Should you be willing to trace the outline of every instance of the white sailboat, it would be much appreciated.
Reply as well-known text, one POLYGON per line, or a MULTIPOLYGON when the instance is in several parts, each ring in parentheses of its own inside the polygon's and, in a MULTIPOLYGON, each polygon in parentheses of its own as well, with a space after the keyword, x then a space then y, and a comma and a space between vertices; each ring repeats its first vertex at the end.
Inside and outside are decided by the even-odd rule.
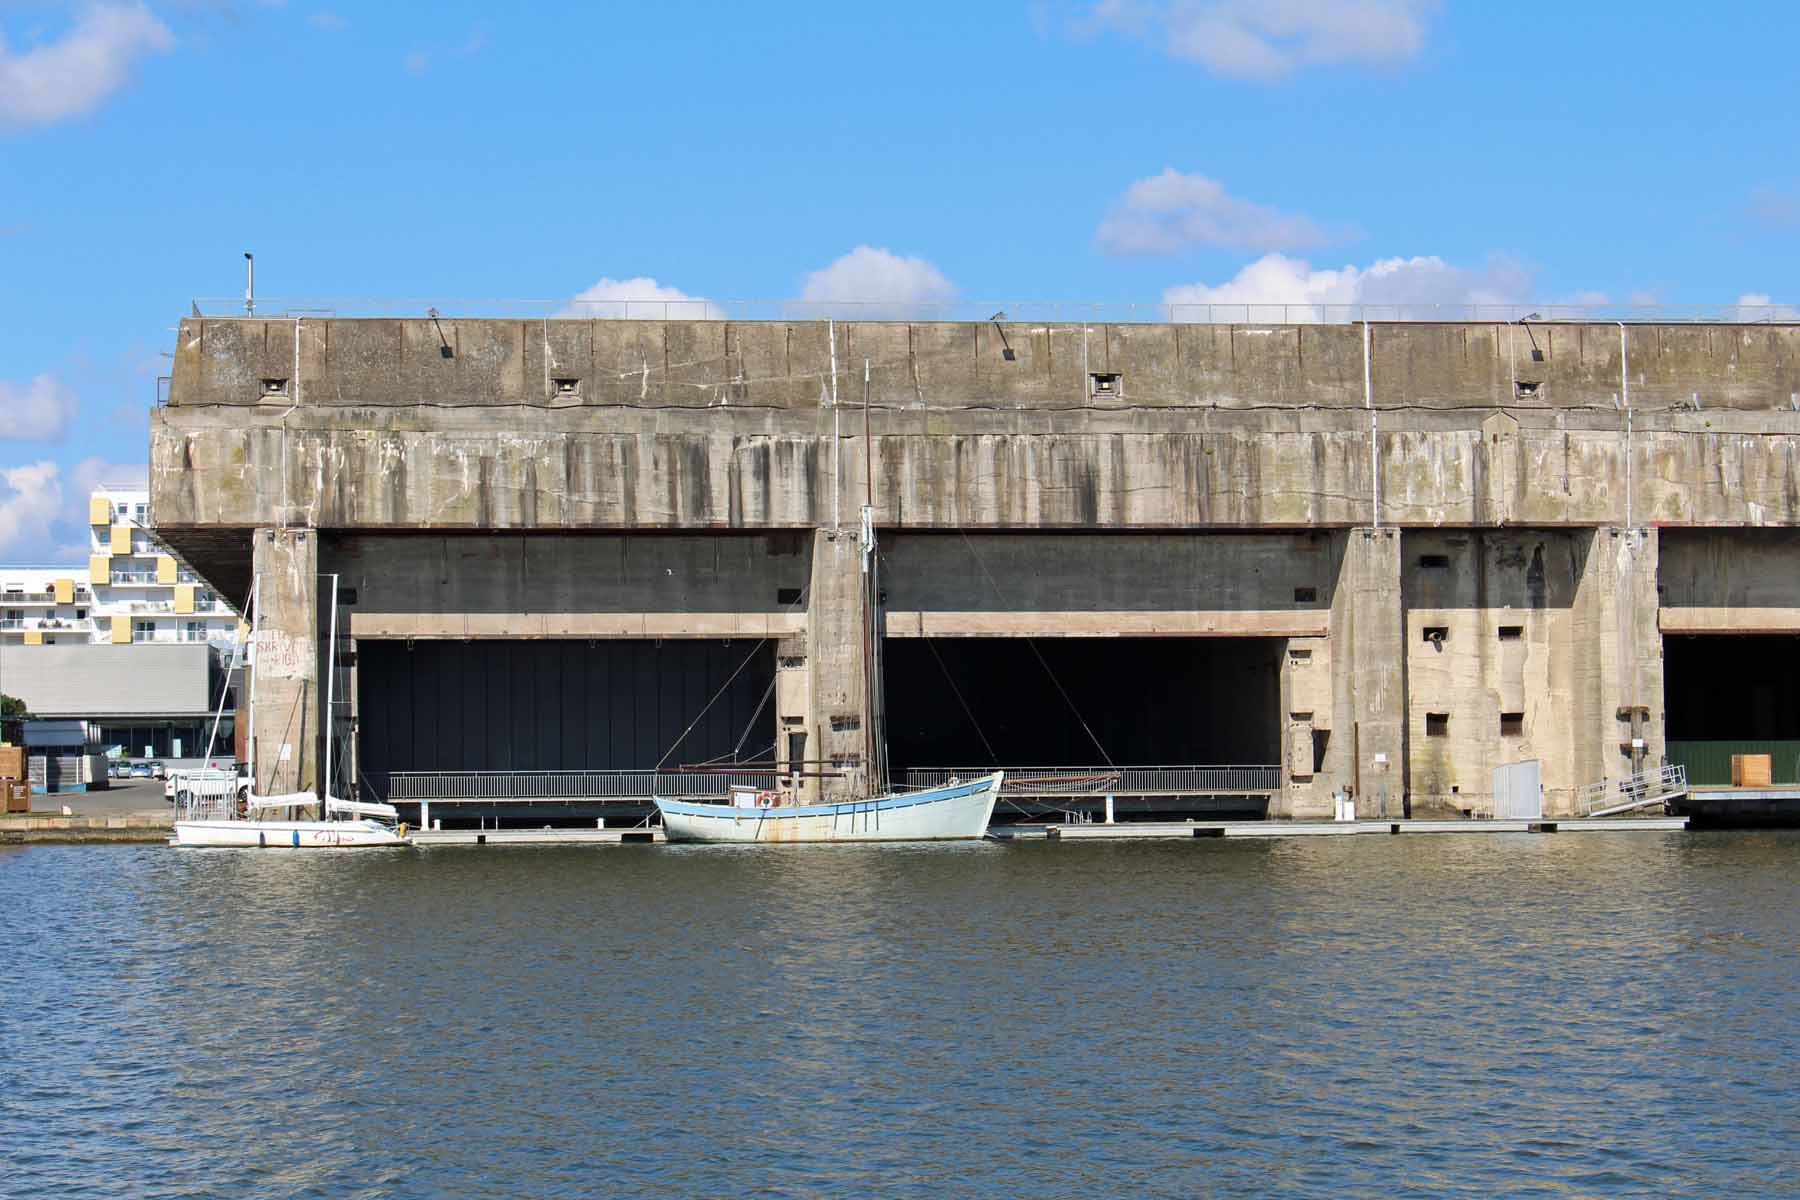
MULTIPOLYGON (((670 841, 799 843, 978 839, 985 836, 1004 776, 1001 771, 966 781, 911 792, 869 788, 876 794, 840 801, 789 804, 780 792, 734 787, 729 803, 696 802, 654 797, 670 841)), ((861 546, 863 556, 865 629, 864 678, 873 718, 867 742, 868 769, 864 779, 880 781, 885 775, 885 753, 880 729, 878 695, 878 636, 874 631, 878 594, 873 507, 863 506, 861 546)))
MULTIPOLYGON (((254 738, 256 665, 252 657, 250 683, 249 773, 248 780, 232 795, 191 795, 180 805, 170 844, 193 847, 336 848, 409 845, 405 829, 392 805, 345 800, 334 794, 333 745, 336 739, 335 694, 337 635, 337 576, 333 575, 330 643, 327 655, 325 767, 326 794, 320 819, 300 814, 320 811, 320 797, 312 790, 266 795, 256 793, 255 746, 254 738)), ((259 579, 251 589, 249 643, 254 648, 257 632, 259 579)), ((234 651, 234 668, 244 647, 241 643, 234 651)), ((219 718, 216 714, 213 733, 216 738, 219 718)))

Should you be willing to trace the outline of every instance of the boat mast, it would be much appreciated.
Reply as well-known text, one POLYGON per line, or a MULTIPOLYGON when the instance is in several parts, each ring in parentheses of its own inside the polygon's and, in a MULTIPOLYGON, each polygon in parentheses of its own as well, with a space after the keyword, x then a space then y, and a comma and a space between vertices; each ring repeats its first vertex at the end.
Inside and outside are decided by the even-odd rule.
MULTIPOLYGON (((234 640, 233 651, 227 667, 226 678, 222 683, 220 698, 215 710, 214 717, 204 757, 210 762, 217 739, 226 700, 231 691, 231 678, 244 660, 245 641, 241 637, 234 640)), ((255 587, 254 581, 249 603, 253 603, 255 587)))
POLYGON ((866 782, 870 796, 887 792, 886 761, 882 715, 881 678, 879 658, 879 597, 873 486, 873 445, 870 420, 871 362, 865 356, 864 371, 864 398, 865 503, 862 509, 861 548, 862 552, 864 637, 863 644, 864 683, 868 718, 865 731, 866 782))
POLYGON ((336 721, 334 704, 335 662, 337 643, 337 614, 338 574, 330 574, 331 600, 329 629, 330 629, 326 663, 327 671, 325 706, 324 786, 320 817, 328 817, 331 807, 331 797, 334 780, 332 769, 333 761, 333 745, 336 721))
POLYGON ((250 629, 247 641, 249 674, 249 716, 246 740, 246 763, 249 781, 249 791, 252 798, 258 794, 258 782, 256 770, 256 685, 260 669, 257 639, 260 608, 260 572, 254 576, 250 600, 250 629))

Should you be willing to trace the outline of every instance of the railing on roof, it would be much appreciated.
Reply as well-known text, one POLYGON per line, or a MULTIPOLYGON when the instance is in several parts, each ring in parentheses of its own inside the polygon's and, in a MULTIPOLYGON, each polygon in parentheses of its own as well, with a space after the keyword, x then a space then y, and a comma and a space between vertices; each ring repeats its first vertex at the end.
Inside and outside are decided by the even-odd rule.
POLYGON ((1384 304, 1171 302, 1149 303, 1005 300, 883 301, 662 298, 551 299, 259 298, 253 313, 246 313, 242 296, 194 298, 191 312, 198 317, 250 317, 275 320, 319 318, 399 318, 452 320, 485 318, 710 321, 875 321, 1079 324, 1166 323, 1273 325, 1381 323, 1625 323, 1772 324, 1800 323, 1800 307, 1783 304, 1736 304, 1705 306, 1526 304, 1384 304))
POLYGON ((766 788, 776 776, 775 770, 726 773, 660 772, 652 770, 596 770, 588 771, 391 772, 387 800, 394 802, 469 803, 516 802, 646 802, 653 796, 696 798, 726 796, 733 785, 766 788))
MULTIPOLYGON (((1279 765, 1251 765, 1098 766, 1006 767, 1002 794, 1051 796, 1158 795, 1184 796, 1260 794, 1276 791, 1281 786, 1279 765)), ((976 778, 997 768, 990 767, 915 768, 905 771, 905 785, 910 788, 938 787, 958 779, 976 778)))

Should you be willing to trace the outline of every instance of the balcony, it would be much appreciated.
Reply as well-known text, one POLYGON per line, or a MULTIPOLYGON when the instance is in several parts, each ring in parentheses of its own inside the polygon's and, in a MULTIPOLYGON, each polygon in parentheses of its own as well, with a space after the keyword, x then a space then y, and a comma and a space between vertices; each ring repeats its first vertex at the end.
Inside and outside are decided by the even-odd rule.
POLYGON ((93 630, 93 621, 88 618, 0 618, 0 632, 19 632, 34 631, 57 632, 85 632, 93 630))
POLYGON ((115 586, 131 586, 156 585, 158 581, 156 571, 115 571, 111 574, 109 582, 115 586))
POLYGON ((57 603, 54 591, 7 591, 0 594, 0 605, 34 604, 57 603))
POLYGON ((216 640, 203 630, 133 630, 132 644, 154 643, 159 644, 194 643, 206 643, 216 640))

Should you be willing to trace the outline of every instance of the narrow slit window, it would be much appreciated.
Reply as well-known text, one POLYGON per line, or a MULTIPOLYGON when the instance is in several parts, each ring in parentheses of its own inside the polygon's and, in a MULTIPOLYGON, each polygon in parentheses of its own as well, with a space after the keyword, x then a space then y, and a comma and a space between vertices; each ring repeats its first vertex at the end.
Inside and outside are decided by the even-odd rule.
POLYGON ((1423 641, 1440 649, 1447 640, 1448 630, 1446 626, 1424 626, 1423 631, 1423 641))
POLYGON ((777 592, 777 604, 790 605, 799 604, 801 597, 801 588, 779 588, 777 592))
POLYGON ((1503 625, 1498 627, 1498 640, 1518 640, 1522 638, 1524 628, 1520 625, 1503 625))
POLYGON ((1448 555, 1440 554, 1422 554, 1419 559, 1419 566, 1423 569, 1448 569, 1450 562, 1448 555))
POLYGON ((1294 589, 1294 602, 1299 603, 1317 603, 1317 589, 1313 587, 1299 587, 1294 589))

